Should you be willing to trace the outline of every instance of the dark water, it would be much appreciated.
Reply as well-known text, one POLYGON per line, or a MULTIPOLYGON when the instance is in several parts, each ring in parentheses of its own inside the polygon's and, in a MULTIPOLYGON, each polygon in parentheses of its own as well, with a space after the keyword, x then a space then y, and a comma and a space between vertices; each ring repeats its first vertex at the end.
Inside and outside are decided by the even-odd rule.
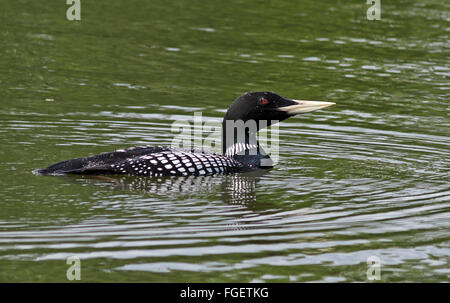
POLYGON ((450 281, 450 229, 449 5, 442 1, 382 1, 381 21, 367 21, 365 1, 126 1, 82 1, 81 23, 66 20, 66 1, 1 1, 0 22, 0 147, 0 281, 66 281, 66 257, 77 256, 81 259, 81 281, 216 282, 367 281, 367 259, 373 255, 381 260, 381 281, 450 281), (202 112, 205 119, 220 119, 230 102, 245 91, 271 90, 288 97, 337 102, 332 108, 283 122, 280 127, 280 161, 274 169, 260 173, 226 176, 154 179, 145 178, 39 177, 30 171, 58 161, 138 145, 170 145, 174 136, 170 126, 174 120, 193 120, 193 112, 202 112))

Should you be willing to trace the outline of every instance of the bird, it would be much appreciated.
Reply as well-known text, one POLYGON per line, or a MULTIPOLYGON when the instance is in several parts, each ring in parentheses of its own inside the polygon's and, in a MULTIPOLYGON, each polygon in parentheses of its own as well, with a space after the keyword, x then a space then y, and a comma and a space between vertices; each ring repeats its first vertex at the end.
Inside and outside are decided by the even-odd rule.
POLYGON ((195 176, 238 173, 253 171, 273 167, 273 161, 260 145, 256 136, 258 131, 291 117, 325 108, 335 104, 334 102, 299 100, 285 98, 273 92, 264 91, 262 92, 249 92, 240 96, 232 102, 225 115, 222 122, 222 154, 208 152, 201 150, 175 148, 160 146, 138 146, 81 158, 65 160, 41 169, 37 169, 32 172, 38 175, 64 175, 68 174, 89 175, 129 175, 154 177, 173 176, 195 176))

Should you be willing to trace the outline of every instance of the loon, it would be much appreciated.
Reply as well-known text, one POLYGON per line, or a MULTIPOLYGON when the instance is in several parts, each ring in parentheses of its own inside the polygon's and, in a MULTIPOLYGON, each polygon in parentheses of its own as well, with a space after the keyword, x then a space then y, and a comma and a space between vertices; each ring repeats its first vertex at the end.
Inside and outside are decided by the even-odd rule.
POLYGON ((227 110, 222 123, 222 154, 210 153, 202 151, 179 149, 157 146, 144 146, 134 147, 82 158, 78 158, 59 162, 42 169, 35 169, 34 173, 40 175, 61 175, 70 174, 103 175, 109 174, 122 175, 153 176, 177 176, 226 174, 253 171, 259 169, 272 167, 273 163, 270 158, 263 150, 256 138, 257 131, 293 116, 318 110, 336 104, 332 102, 297 100, 285 98, 273 92, 251 92, 238 97, 227 110), (240 122, 244 127, 240 128, 235 126, 240 122))

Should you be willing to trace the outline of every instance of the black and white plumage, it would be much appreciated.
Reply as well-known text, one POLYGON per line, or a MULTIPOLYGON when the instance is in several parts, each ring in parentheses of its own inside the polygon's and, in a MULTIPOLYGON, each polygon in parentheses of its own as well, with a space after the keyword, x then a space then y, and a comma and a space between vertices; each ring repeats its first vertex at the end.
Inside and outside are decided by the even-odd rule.
POLYGON ((57 163, 37 172, 45 175, 49 171, 53 174, 64 174, 69 172, 73 174, 126 174, 146 176, 176 176, 226 174, 234 172, 251 170, 252 166, 247 166, 231 158, 213 153, 209 153, 164 147, 141 146, 124 149, 83 158, 69 160, 57 163))
MULTIPOLYGON (((192 175, 199 176, 203 175, 222 174, 247 170, 251 170, 252 166, 246 166, 232 158, 212 153, 199 152, 180 149, 174 149, 158 147, 160 150, 150 152, 142 156, 128 158, 122 162, 110 165, 114 172, 119 173, 123 173, 130 172, 135 175, 158 176, 185 176, 192 175)), ((128 153, 129 150, 118 151, 128 153)))
MULTIPOLYGON (((223 155, 199 151, 147 146, 124 149, 83 158, 72 159, 60 162, 43 169, 34 170, 38 174, 87 174, 92 175, 121 174, 147 176, 177 176, 226 174, 252 171, 263 167, 261 160, 270 160, 269 156, 263 151, 256 139, 256 132, 260 130, 260 125, 268 126, 295 115, 312 111, 335 104, 329 102, 292 100, 284 98, 274 93, 268 92, 255 92, 245 94, 236 99, 229 108, 224 118, 222 128, 223 139, 222 137, 223 155), (228 123, 239 121, 245 122, 254 121, 257 128, 253 130, 244 127, 242 136, 234 136, 235 129, 229 130, 228 123), (265 120, 264 124, 258 123, 265 120)), ((264 167, 271 166, 266 163, 264 167)))

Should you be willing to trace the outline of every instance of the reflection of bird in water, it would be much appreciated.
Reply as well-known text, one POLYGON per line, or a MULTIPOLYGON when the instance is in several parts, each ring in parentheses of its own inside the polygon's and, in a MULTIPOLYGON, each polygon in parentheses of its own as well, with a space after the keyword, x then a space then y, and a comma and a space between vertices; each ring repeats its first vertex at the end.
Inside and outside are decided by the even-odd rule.
POLYGON ((73 159, 57 163, 46 168, 35 170, 36 174, 68 174, 101 175, 111 174, 120 175, 134 175, 158 177, 163 176, 195 176, 223 174, 254 171, 258 169, 271 167, 273 163, 269 156, 263 151, 256 137, 258 131, 262 129, 296 115, 311 112, 335 104, 330 102, 298 100, 291 100, 270 92, 255 92, 242 95, 233 102, 225 115, 222 126, 222 155, 210 153, 164 147, 135 147, 83 158, 73 159))
MULTIPOLYGON (((227 176, 222 184, 224 199, 234 204, 247 204, 251 202, 256 202, 256 193, 255 193, 258 177, 254 175, 244 174, 233 174, 227 176)), ((265 173, 267 171, 261 171, 265 173)))
POLYGON ((115 189, 128 191, 144 191, 156 196, 160 196, 165 199, 170 198, 177 199, 198 198, 199 196, 206 196, 213 195, 217 198, 220 197, 223 202, 231 204, 247 204, 256 201, 256 185, 261 176, 267 173, 270 170, 260 170, 241 174, 233 174, 221 176, 198 176, 176 177, 157 177, 151 178, 139 176, 120 176, 116 175, 100 176, 67 176, 71 181, 92 183, 92 184, 111 187, 115 189))

